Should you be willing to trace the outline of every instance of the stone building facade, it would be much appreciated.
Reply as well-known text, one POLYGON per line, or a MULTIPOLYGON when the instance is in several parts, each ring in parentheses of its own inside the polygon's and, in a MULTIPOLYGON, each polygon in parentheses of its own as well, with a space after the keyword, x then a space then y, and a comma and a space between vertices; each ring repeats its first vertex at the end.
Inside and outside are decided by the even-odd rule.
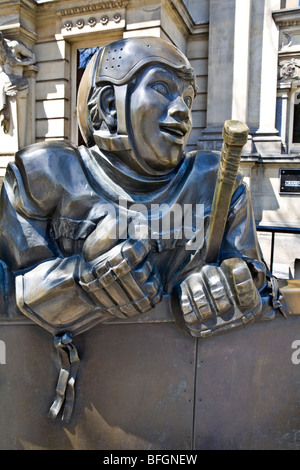
MULTIPOLYGON (((189 149, 220 150, 222 142, 222 129, 225 119, 238 119, 246 122, 251 130, 242 160, 242 168, 251 191, 257 224, 284 227, 300 227, 300 221, 300 89, 300 9, 299 0, 38 0, 0 0, 0 31, 9 46, 13 40, 21 41, 35 55, 30 64, 24 63, 23 67, 15 66, 15 74, 23 77, 28 82, 28 91, 25 98, 7 97, 11 119, 8 131, 1 126, 0 169, 2 178, 8 161, 13 160, 15 151, 23 145, 46 140, 67 139, 77 144, 81 144, 76 115, 76 95, 86 56, 99 46, 123 37, 146 36, 159 36, 177 45, 189 58, 197 77, 198 92, 193 109, 194 126, 189 143, 189 149)), ((295 259, 300 258, 300 235, 278 236, 279 265, 284 264, 289 276, 293 276, 295 259)), ((269 234, 260 233, 262 248, 268 250, 269 234)))

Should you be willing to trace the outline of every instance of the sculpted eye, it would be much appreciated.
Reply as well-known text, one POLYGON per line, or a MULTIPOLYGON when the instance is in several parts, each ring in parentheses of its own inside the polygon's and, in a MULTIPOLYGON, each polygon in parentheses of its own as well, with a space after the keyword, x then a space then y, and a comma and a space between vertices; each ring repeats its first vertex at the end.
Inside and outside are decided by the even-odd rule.
POLYGON ((169 89, 168 89, 167 85, 161 82, 157 82, 152 85, 152 88, 159 93, 165 96, 169 93, 169 89))
POLYGON ((191 97, 189 96, 188 96, 184 98, 184 101, 188 108, 191 108, 192 106, 193 101, 191 97))

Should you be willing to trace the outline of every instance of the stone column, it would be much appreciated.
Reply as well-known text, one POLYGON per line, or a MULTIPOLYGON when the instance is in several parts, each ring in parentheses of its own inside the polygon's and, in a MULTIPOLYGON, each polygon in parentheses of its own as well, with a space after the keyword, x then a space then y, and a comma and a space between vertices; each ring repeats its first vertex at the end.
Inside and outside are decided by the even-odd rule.
POLYGON ((251 0, 237 0, 235 7, 234 36, 233 72, 232 97, 232 119, 240 120, 246 123, 247 119, 247 114, 248 104, 247 100, 248 96, 249 78, 249 44, 250 16, 251 0))
POLYGON ((279 33, 272 17, 272 12, 280 7, 280 0, 251 0, 253 5, 251 18, 250 41, 249 84, 250 82, 248 102, 248 123, 253 139, 253 152, 264 155, 281 154, 281 140, 275 127, 276 113, 277 79, 279 33))
POLYGON ((24 141, 24 145, 28 145, 34 143, 36 138, 36 126, 35 121, 36 115, 35 111, 36 103, 36 76, 39 68, 35 65, 31 65, 24 68, 24 76, 27 80, 29 84, 29 90, 27 99, 26 114, 26 131, 24 141))
POLYGON ((277 113, 276 118, 276 129, 278 129, 281 139, 281 143, 284 153, 287 153, 288 149, 288 137, 287 133, 288 123, 288 102, 290 90, 291 87, 285 86, 278 89, 277 105, 276 109, 277 113))
POLYGON ((280 7, 280 0, 223 0, 220 5, 219 0, 210 0, 209 51, 208 81, 207 126, 203 131, 198 143, 199 149, 220 149, 222 142, 222 129, 224 121, 228 119, 237 119, 246 122, 250 129, 249 143, 244 149, 244 153, 280 153, 280 146, 281 142, 275 127, 278 38, 278 32, 272 17, 272 11, 280 7))
POLYGON ((225 119, 238 119, 246 121, 248 82, 249 33, 250 17, 250 6, 251 0, 225 0, 220 4, 219 0, 210 0, 209 37, 208 89, 207 112, 207 126, 199 140, 199 148, 219 150, 222 144, 222 130, 225 119))

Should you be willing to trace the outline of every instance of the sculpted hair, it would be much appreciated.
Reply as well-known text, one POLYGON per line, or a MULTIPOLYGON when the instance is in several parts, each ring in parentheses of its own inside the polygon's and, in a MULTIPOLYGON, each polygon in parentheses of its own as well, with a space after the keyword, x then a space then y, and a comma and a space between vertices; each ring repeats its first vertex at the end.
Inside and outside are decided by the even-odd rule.
POLYGON ((100 129, 103 121, 100 117, 99 111, 97 102, 98 103, 100 92, 104 84, 100 84, 102 85, 95 85, 95 87, 91 90, 90 95, 88 99, 88 108, 90 121, 95 131, 100 129))

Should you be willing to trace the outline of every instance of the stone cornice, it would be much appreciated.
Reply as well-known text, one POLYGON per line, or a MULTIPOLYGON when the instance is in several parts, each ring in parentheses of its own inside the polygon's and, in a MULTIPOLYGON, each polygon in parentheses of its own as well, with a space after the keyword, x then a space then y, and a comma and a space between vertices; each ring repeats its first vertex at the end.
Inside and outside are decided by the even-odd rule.
POLYGON ((280 27, 296 26, 300 26, 300 7, 297 8, 277 10, 272 13, 273 18, 276 24, 280 27))
POLYGON ((68 8, 61 9, 56 11, 57 16, 62 17, 75 15, 89 13, 104 10, 110 10, 118 8, 125 8, 128 4, 130 0, 111 0, 109 1, 104 1, 93 4, 87 4, 75 6, 71 6, 68 8))
POLYGON ((11 8, 13 8, 15 6, 21 5, 25 6, 34 10, 36 9, 38 5, 35 0, 3 0, 5 1, 1 1, 1 7, 4 6, 8 6, 11 8))
POLYGON ((36 43, 38 37, 36 33, 25 28, 19 23, 13 23, 15 24, 0 26, 0 30, 3 34, 5 38, 10 39, 19 39, 21 40, 31 47, 36 43))
POLYGON ((14 21, 5 23, 0 26, 0 29, 6 38, 11 39, 18 39, 24 42, 30 49, 36 43, 37 35, 35 31, 35 27, 37 4, 34 0, 13 0, 9 1, 2 1, 0 4, 0 16, 4 17, 7 15, 12 15, 14 21), (26 21, 23 21, 25 17, 26 21))
POLYGON ((2 15, 6 13, 7 14, 15 13, 19 15, 23 12, 25 11, 27 16, 33 18, 31 19, 35 19, 35 17, 37 9, 37 3, 33 0, 13 0, 11 1, 1 1, 0 4, 0 14, 2 15))

